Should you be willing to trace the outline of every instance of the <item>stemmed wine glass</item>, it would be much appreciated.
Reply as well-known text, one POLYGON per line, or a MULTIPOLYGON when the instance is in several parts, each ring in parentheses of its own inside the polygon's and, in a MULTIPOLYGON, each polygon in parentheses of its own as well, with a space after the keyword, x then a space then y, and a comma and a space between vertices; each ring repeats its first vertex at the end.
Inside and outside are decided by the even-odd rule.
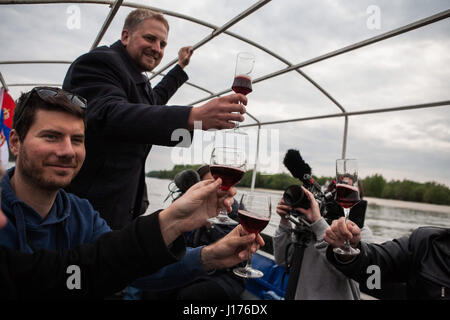
MULTIPOLYGON (((232 89, 235 93, 239 93, 245 95, 249 94, 252 90, 252 74, 255 62, 255 57, 252 53, 246 52, 239 52, 236 60, 235 75, 234 80, 232 85, 232 89)), ((236 122, 234 129, 235 133, 246 134, 239 129, 239 122, 236 122)))
MULTIPOLYGON (((241 180, 245 173, 246 167, 246 155, 244 150, 239 148, 221 147, 215 147, 212 152, 210 163, 210 171, 214 179, 221 178, 222 180, 221 190, 226 191, 241 180)), ((226 210, 220 209, 218 216, 208 219, 209 222, 218 224, 237 225, 238 223, 234 220, 228 217, 226 210)))
MULTIPOLYGON (((338 159, 336 162, 336 192, 335 199, 338 204, 343 208, 345 217, 345 222, 347 222, 350 210, 354 205, 360 201, 359 191, 357 182, 358 178, 358 171, 357 160, 353 159, 338 159)), ((351 256, 359 254, 359 249, 351 247, 349 240, 345 240, 343 248, 334 248, 333 251, 338 254, 343 255, 349 255, 351 256)))
MULTIPOLYGON (((271 216, 271 198, 267 195, 251 193, 252 194, 244 194, 240 201, 238 213, 241 225, 250 233, 259 233, 266 227, 270 220, 271 216)), ((245 267, 238 267, 232 270, 238 276, 245 278, 261 278, 264 274, 259 270, 252 268, 252 262, 251 245, 249 245, 247 262, 245 267)))

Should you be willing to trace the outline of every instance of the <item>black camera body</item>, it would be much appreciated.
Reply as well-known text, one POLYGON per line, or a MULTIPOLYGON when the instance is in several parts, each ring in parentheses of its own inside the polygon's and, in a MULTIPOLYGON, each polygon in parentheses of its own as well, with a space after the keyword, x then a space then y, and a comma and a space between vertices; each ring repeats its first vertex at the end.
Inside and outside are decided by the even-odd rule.
MULTIPOLYGON (((338 219, 344 215, 343 210, 334 199, 335 197, 335 189, 333 185, 328 188, 328 192, 322 192, 319 184, 317 184, 307 173, 302 181, 304 187, 313 194, 315 199, 319 205, 321 215, 330 225, 334 219, 338 219)), ((291 185, 284 191, 283 198, 285 203, 294 209, 297 208, 310 209, 310 203, 309 199, 303 190, 300 185, 291 185)), ((367 207, 367 201, 361 200, 351 209, 349 219, 356 223, 361 228, 364 226, 365 214, 367 207)), ((297 218, 303 215, 301 213, 295 210, 291 210, 290 214, 297 218)))
MULTIPOLYGON (((327 204, 334 201, 334 194, 331 192, 323 193, 319 184, 313 180, 313 178, 308 174, 304 174, 302 181, 303 185, 306 189, 312 193, 319 206, 322 217, 326 212, 327 204)), ((309 209, 311 204, 309 199, 306 194, 303 190, 300 185, 295 184, 290 186, 284 191, 283 198, 285 203, 293 208, 298 208, 309 209)), ((292 215, 297 216, 301 214, 297 211, 292 209, 292 215)))

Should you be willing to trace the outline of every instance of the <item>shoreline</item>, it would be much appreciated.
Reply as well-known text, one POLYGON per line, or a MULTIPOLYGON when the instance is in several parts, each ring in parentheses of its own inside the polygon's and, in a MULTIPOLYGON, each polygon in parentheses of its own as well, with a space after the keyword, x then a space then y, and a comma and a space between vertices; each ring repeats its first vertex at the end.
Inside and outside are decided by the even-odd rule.
MULTIPOLYGON (((368 201, 368 205, 374 205, 390 207, 400 208, 413 210, 437 212, 450 214, 450 206, 433 204, 417 202, 406 201, 380 198, 368 197, 363 198, 368 201)), ((276 190, 259 188, 255 188, 255 191, 268 192, 281 195, 279 196, 281 197, 284 191, 280 190, 276 190)), ((244 187, 239 187, 239 189, 250 191, 250 188, 244 187)))
MULTIPOLYGON (((433 204, 426 203, 397 200, 380 198, 368 197, 364 197, 365 200, 367 200, 369 205, 374 205, 390 207, 399 208, 429 212, 434 212, 450 214, 450 206, 433 204)), ((279 195, 280 199, 284 191, 282 190, 278 190, 259 188, 255 188, 255 191, 260 192, 266 192, 279 195)), ((245 187, 238 187, 238 190, 244 190, 248 192, 252 189, 245 187)), ((167 179, 152 178, 146 177, 146 179, 151 179, 164 180, 171 181, 167 179)))

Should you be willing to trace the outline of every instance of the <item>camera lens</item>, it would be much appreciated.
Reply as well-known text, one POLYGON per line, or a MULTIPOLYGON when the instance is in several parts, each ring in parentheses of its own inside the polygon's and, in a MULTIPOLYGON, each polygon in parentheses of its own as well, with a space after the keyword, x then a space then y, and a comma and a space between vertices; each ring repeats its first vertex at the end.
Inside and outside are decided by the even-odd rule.
POLYGON ((293 208, 302 207, 300 208, 309 209, 310 207, 310 201, 301 187, 297 185, 290 185, 285 191, 283 195, 283 198, 286 204, 290 205, 293 208))

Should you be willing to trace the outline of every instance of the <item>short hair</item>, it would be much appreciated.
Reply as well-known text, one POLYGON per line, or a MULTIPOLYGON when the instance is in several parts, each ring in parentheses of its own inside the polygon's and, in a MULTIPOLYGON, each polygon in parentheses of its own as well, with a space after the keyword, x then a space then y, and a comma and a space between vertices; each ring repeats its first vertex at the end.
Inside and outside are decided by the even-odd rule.
POLYGON ((41 87, 47 89, 59 91, 55 96, 48 96, 41 98, 37 92, 33 88, 30 92, 22 93, 17 101, 13 118, 12 129, 15 129, 21 142, 24 140, 30 128, 34 123, 35 119, 35 115, 38 110, 57 111, 65 112, 83 120, 84 125, 86 128, 85 109, 82 108, 71 102, 67 96, 68 92, 58 88, 46 87, 41 87))
POLYGON ((132 11, 128 15, 123 26, 123 30, 127 30, 130 32, 134 32, 137 28, 139 24, 148 19, 153 19, 159 21, 164 24, 164 25, 169 33, 169 26, 168 22, 162 13, 148 9, 141 8, 132 11))

